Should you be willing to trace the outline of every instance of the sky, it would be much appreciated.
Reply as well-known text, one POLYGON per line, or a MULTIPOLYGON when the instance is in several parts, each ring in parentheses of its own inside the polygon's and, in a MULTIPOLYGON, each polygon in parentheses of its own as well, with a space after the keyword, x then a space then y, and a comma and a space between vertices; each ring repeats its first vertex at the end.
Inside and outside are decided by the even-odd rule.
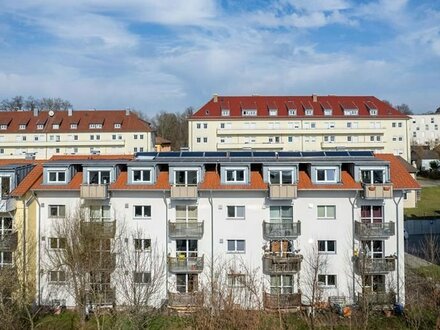
POLYGON ((309 95, 313 94, 372 95, 396 104, 407 103, 415 113, 435 111, 440 105, 440 1, 412 0, 260 0, 250 1, 228 0, 13 0, 0 0, 0 100, 18 95, 40 97, 59 97, 69 100, 76 109, 106 109, 133 108, 151 116, 160 111, 181 111, 190 106, 198 109, 216 93, 222 95, 309 95))

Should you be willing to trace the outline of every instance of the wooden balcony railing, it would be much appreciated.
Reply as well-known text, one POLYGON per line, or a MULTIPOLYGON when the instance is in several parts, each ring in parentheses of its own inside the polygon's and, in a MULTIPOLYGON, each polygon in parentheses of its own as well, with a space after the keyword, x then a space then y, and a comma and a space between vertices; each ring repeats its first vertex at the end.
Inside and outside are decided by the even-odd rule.
POLYGON ((278 255, 276 254, 267 254, 263 256, 263 272, 266 274, 271 275, 286 274, 290 274, 298 272, 301 268, 301 264, 303 257, 302 255, 287 253, 282 253, 278 255))
POLYGON ((388 238, 391 236, 395 235, 395 223, 391 221, 390 222, 374 223, 364 223, 356 221, 355 224, 355 234, 361 239, 381 239, 388 238))
POLYGON ((203 305, 204 299, 203 292, 180 293, 168 292, 168 306, 174 308, 181 308, 202 307, 203 305))
POLYGON ((263 236, 267 239, 292 239, 298 237, 301 233, 301 222, 287 222, 275 223, 263 221, 263 236))
POLYGON ((108 198, 109 197, 108 190, 108 184, 82 184, 80 187, 80 196, 82 199, 99 200, 104 200, 108 198))
POLYGON ((272 199, 278 199, 282 200, 291 199, 296 199, 297 197, 297 185, 295 184, 272 184, 270 185, 269 186, 269 198, 272 199))
POLYGON ((169 229, 169 237, 172 239, 200 239, 203 237, 204 229, 204 223, 202 222, 174 222, 168 221, 169 229))
POLYGON ((168 257, 168 266, 169 272, 174 273, 200 273, 203 271, 204 263, 204 257, 182 257, 168 257))
POLYGON ((293 293, 273 294, 264 292, 263 298, 264 308, 269 309, 291 309, 296 308, 301 306, 301 293, 293 293))
POLYGON ((172 185, 171 188, 171 199, 184 200, 188 200, 197 199, 198 197, 198 186, 196 185, 172 185))
POLYGON ((382 184, 365 184, 363 185, 364 189, 364 198, 367 199, 385 199, 392 198, 393 196, 393 185, 390 183, 384 183, 382 184))

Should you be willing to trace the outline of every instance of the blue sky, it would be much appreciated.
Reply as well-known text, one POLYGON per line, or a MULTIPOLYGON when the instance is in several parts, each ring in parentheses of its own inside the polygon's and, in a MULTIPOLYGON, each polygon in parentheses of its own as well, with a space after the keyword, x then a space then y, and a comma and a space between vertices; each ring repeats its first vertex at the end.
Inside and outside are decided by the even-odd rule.
POLYGON ((151 116, 160 110, 181 111, 190 105, 198 109, 216 93, 223 95, 306 95, 316 94, 373 95, 396 104, 406 103, 416 112, 434 111, 440 104, 440 1, 371 0, 274 0, 270 1, 202 0, 124 0, 19 0, 0 1, 0 99, 18 95, 40 97, 60 97, 70 100, 76 109, 92 108, 107 109, 132 107, 151 116))

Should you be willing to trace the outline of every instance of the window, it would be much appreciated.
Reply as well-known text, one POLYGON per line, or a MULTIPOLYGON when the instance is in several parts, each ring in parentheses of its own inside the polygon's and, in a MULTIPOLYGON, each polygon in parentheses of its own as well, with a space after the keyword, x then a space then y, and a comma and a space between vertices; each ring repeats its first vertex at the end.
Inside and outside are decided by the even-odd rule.
POLYGON ((402 123, 400 121, 398 124, 399 129, 400 128, 402 127, 402 123))
POLYGON ((291 116, 296 116, 296 109, 289 109, 288 111, 288 115, 291 116))
POLYGON ((257 116, 257 110, 255 109, 249 109, 245 110, 242 110, 242 116, 257 116))
POLYGON ((281 139, 281 137, 279 136, 270 136, 272 137, 268 137, 268 142, 271 143, 280 143, 281 139))
POLYGON ((332 287, 336 287, 336 275, 330 275, 318 274, 318 284, 319 286, 332 287))
POLYGON ((316 172, 316 178, 317 182, 326 182, 324 183, 331 182, 336 182, 336 169, 332 169, 334 168, 330 169, 317 169, 316 172))
POLYGON ((320 219, 335 219, 336 217, 336 206, 334 205, 321 205, 317 206, 317 218, 320 219))
POLYGON ((77 129, 77 124, 75 123, 71 123, 70 125, 70 129, 77 129))
POLYGON ((293 293, 293 276, 291 275, 274 275, 270 276, 270 290, 271 294, 286 294, 293 293))
POLYGON ((48 174, 48 182, 51 183, 65 183, 66 181, 66 175, 65 171, 49 171, 48 174))
POLYGON ((66 247, 66 238, 49 238, 49 243, 50 249, 65 249, 66 247))
POLYGON ((293 221, 293 207, 291 206, 270 206, 270 222, 273 223, 283 223, 281 222, 288 223, 292 223, 293 221))
POLYGON ((203 128, 206 129, 208 128, 208 124, 207 123, 203 123, 203 128))
POLYGON ((137 153, 138 149, 137 147, 134 147, 133 151, 135 152, 133 153, 137 153))
POLYGON ((8 125, 4 124, 1 124, 0 127, 1 130, 7 130, 8 125))
POLYGON ((277 116, 278 114, 278 110, 276 109, 269 109, 269 116, 277 116))
POLYGON ((349 116, 357 116, 358 114, 358 109, 347 109, 349 110, 344 110, 344 115, 349 116))
POLYGON ((61 218, 65 217, 65 205, 49 205, 49 218, 61 218))
POLYGON ((208 138, 206 137, 203 138, 203 143, 207 143, 208 142, 208 138))
POLYGON ((147 183, 151 182, 151 170, 149 169, 140 169, 136 170, 132 170, 132 179, 133 183, 147 183))
POLYGON ((378 114, 378 110, 376 109, 371 109, 369 110, 370 116, 377 116, 378 114))
POLYGON ((20 124, 19 127, 20 130, 25 130, 26 128, 26 124, 20 124))
POLYGON ((382 205, 362 205, 361 208, 361 222, 364 223, 382 223, 383 221, 383 209, 382 205))
POLYGON ((326 135, 325 137, 324 135, 324 141, 328 143, 334 143, 335 141, 335 136, 329 135, 331 136, 326 135))
POLYGON ((134 208, 134 217, 137 218, 150 218, 151 216, 151 206, 149 205, 135 205, 134 208))
POLYGON ((151 239, 134 239, 134 247, 136 251, 151 251, 151 239))
POLYGON ((50 271, 49 276, 49 282, 54 283, 62 283, 66 281, 66 272, 64 271, 50 271))
POLYGON ((318 240, 318 253, 322 254, 326 253, 331 254, 336 254, 336 241, 334 240, 318 240))
POLYGON ((232 288, 236 288, 245 287, 246 285, 246 276, 245 274, 241 274, 231 273, 233 274, 228 274, 227 277, 228 287, 232 288))
POLYGON ((40 130, 44 129, 44 124, 37 124, 37 129, 40 130))
POLYGON ((227 218, 234 219, 244 219, 245 217, 245 206, 227 206, 227 218))
POLYGON ((93 221, 107 221, 111 220, 111 209, 110 205, 90 205, 89 209, 90 213, 90 219, 93 221))
POLYGON ((358 122, 347 122, 347 128, 358 128, 358 122))
POLYGON ((292 170, 271 170, 273 169, 269 170, 269 176, 268 174, 270 184, 293 184, 294 182, 294 171, 292 170))
POLYGON ((197 123, 196 126, 197 129, 201 129, 201 123, 197 123))
POLYGON ((52 129, 57 130, 59 129, 60 125, 58 124, 53 124, 52 127, 52 129))
POLYGON ((243 169, 230 169, 225 171, 226 173, 226 182, 245 182, 245 170, 243 169))
POLYGON ((230 114, 230 110, 228 109, 222 109, 221 115, 224 116, 229 116, 230 114))
POLYGON ((151 281, 151 273, 149 272, 134 272, 133 275, 134 279, 134 283, 139 284, 149 284, 151 281))
POLYGON ((385 171, 383 170, 377 170, 371 169, 373 170, 361 170, 361 182, 367 184, 375 184, 384 183, 384 177, 385 171))
POLYGON ((90 125, 89 123, 89 128, 92 129, 102 129, 102 124, 100 123, 91 123, 90 125))
POLYGON ((115 123, 114 126, 115 129, 120 129, 121 127, 121 123, 115 123))
POLYGON ((324 109, 324 115, 327 116, 331 116, 332 114, 332 109, 324 109))
POLYGON ((201 143, 201 138, 199 137, 197 137, 196 140, 197 143, 201 143))
POLYGON ((197 185, 198 181, 198 175, 197 170, 177 170, 175 171, 174 180, 174 184, 177 185, 185 185, 183 186, 192 185, 197 185))
POLYGON ((227 240, 227 249, 228 253, 245 253, 245 240, 227 240))
POLYGON ((104 170, 94 171, 96 170, 92 170, 88 171, 88 183, 91 184, 106 184, 110 183, 110 171, 104 170))
POLYGON ((305 111, 305 115, 308 116, 312 116, 313 114, 313 109, 306 109, 305 111))
POLYGON ((289 143, 293 143, 295 138, 293 137, 295 136, 288 136, 288 141, 289 143))
POLYGON ((144 138, 144 134, 140 134, 139 137, 139 139, 143 140, 144 138))

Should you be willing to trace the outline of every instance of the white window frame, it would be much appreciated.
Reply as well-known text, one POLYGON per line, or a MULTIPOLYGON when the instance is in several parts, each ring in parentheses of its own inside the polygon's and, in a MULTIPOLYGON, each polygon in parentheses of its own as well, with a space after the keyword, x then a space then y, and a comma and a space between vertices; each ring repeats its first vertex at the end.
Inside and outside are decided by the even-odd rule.
POLYGON ((336 240, 319 240, 317 241, 318 247, 318 254, 336 254, 337 252, 337 244, 336 240), (329 242, 333 242, 334 250, 330 250, 329 247, 329 242), (323 246, 323 249, 320 248, 323 246))
POLYGON ((286 184, 294 184, 296 181, 295 173, 296 173, 295 169, 291 169, 275 168, 269 168, 267 174, 267 179, 269 184, 285 185, 286 184), (283 183, 283 172, 290 172, 291 174, 291 182, 289 183, 283 183), (271 172, 276 173, 278 173, 280 179, 280 183, 272 183, 271 178, 271 172))
POLYGON ((317 205, 317 219, 320 220, 335 220, 336 218, 336 205, 317 205), (319 211, 322 207, 324 210, 324 216, 322 217, 319 216, 319 211), (329 216, 329 212, 328 211, 330 208, 333 209, 334 216, 329 216))
POLYGON ((71 123, 70 125, 70 129, 75 129, 76 130, 78 125, 75 123, 71 123))
POLYGON ((227 284, 229 288, 242 288, 246 287, 246 274, 238 273, 231 273, 227 274, 227 284))
POLYGON ((53 184, 53 183, 57 184, 62 183, 67 183, 67 175, 66 170, 62 170, 52 169, 47 171, 47 182, 53 184), (51 180, 51 174, 52 174, 55 173, 56 177, 56 179, 55 180, 51 180), (63 174, 64 176, 64 180, 60 180, 60 174, 63 174))
POLYGON ((319 287, 328 288, 336 288, 337 286, 337 275, 335 274, 318 274, 318 285, 319 287), (329 284, 329 277, 333 277, 334 279, 334 284, 329 284), (324 281, 321 280, 323 279, 324 281))
POLYGON ((52 284, 62 284, 66 283, 66 272, 63 270, 50 270, 48 276, 48 282, 52 284), (55 275, 55 279, 54 279, 53 275, 55 275), (64 280, 61 278, 64 277, 64 280), (60 275, 64 274, 63 275, 63 276, 60 275))
POLYGON ((228 109, 222 109, 221 112, 221 116, 227 117, 225 116, 230 116, 230 110, 228 109))
MULTIPOLYGON (((85 171, 87 171, 87 184, 91 184, 90 181, 90 172, 99 172, 98 177, 98 184, 109 184, 112 182, 112 168, 89 168, 85 171), (109 172, 109 182, 106 182, 104 183, 102 179, 102 173, 105 172, 109 172)), ((99 148, 90 148, 92 153, 92 151, 97 152, 99 151, 99 148)))
POLYGON ((316 170, 316 182, 319 183, 337 183, 338 178, 337 180, 338 175, 337 174, 338 168, 334 167, 318 167, 314 170, 316 170), (324 171, 324 176, 325 176, 324 180, 319 180, 318 175, 318 171, 324 171), (334 179, 332 180, 331 181, 328 177, 328 171, 334 171, 334 179))
POLYGON ((25 130, 27 125, 25 124, 20 124, 19 126, 19 130, 25 130))
POLYGON ((152 210, 151 205, 133 205, 133 219, 151 219, 151 214, 152 210), (140 210, 140 215, 136 215, 137 212, 135 211, 140 210))
POLYGON ((358 109, 345 109, 344 111, 344 115, 347 116, 357 116, 358 114, 358 109))
POLYGON ((245 168, 226 168, 224 173, 225 173, 224 183, 246 183, 247 171, 249 169, 245 168), (237 180, 237 171, 243 171, 243 180, 237 180), (232 180, 228 180, 228 172, 232 172, 232 180))
POLYGON ((242 239, 228 239, 226 243, 227 243, 227 253, 234 254, 242 254, 246 253, 246 240, 242 239), (243 247, 243 249, 238 250, 238 244, 239 242, 244 244, 243 247), (233 244, 233 249, 230 249, 230 244, 233 244))
POLYGON ((153 177, 153 170, 150 168, 135 168, 131 169, 131 181, 133 184, 144 183, 152 183, 153 177), (135 172, 140 172, 140 180, 135 180, 135 172), (149 180, 146 180, 144 177, 144 172, 147 171, 149 172, 149 180))
POLYGON ((114 123, 114 128, 116 129, 120 129, 122 125, 120 124, 122 123, 114 123))
POLYGON ((278 114, 278 109, 269 109, 269 116, 277 116, 278 114))
POLYGON ((243 205, 230 205, 226 206, 226 219, 237 220, 244 220, 245 218, 245 206, 243 205), (231 215, 230 216, 230 211, 233 211, 233 214, 231 215), (239 213, 242 213, 242 215, 239 215, 239 213))
POLYGON ((305 116, 313 116, 313 109, 305 109, 305 116))
POLYGON ((143 238, 134 238, 133 241, 133 246, 135 251, 140 252, 151 252, 151 239, 143 238))
POLYGON ((324 116, 332 116, 332 109, 324 109, 324 116))
POLYGON ((140 272, 134 271, 133 274, 133 282, 137 285, 149 285, 151 282, 151 272, 140 272), (140 282, 139 280, 140 278, 140 282))
POLYGON ((66 249, 67 242, 66 238, 54 237, 49 237, 48 240, 49 249, 52 250, 62 250, 66 249), (54 247, 53 248, 52 243, 55 243, 56 247, 54 247), (63 242, 64 244, 62 244, 63 242), (62 246, 64 245, 64 247, 62 246))
POLYGON ((175 168, 173 171, 173 183, 174 185, 185 186, 193 186, 197 185, 200 181, 200 173, 199 168, 175 168), (177 172, 185 172, 185 184, 177 183, 177 172), (196 182, 195 184, 191 183, 188 183, 188 172, 192 172, 195 171, 196 173, 196 182))
POLYGON ((249 116, 257 116, 257 109, 244 109, 246 110, 242 110, 242 116, 246 117, 249 116))
POLYGON ((289 109, 288 112, 288 116, 296 116, 297 114, 297 110, 295 109, 289 109))
POLYGON ((64 218, 66 215, 66 207, 67 206, 58 204, 48 205, 48 218, 64 218), (53 215, 51 211, 56 209, 56 215, 53 215))
POLYGON ((376 109, 370 109, 369 112, 370 116, 377 116, 378 114, 378 110, 376 109))

